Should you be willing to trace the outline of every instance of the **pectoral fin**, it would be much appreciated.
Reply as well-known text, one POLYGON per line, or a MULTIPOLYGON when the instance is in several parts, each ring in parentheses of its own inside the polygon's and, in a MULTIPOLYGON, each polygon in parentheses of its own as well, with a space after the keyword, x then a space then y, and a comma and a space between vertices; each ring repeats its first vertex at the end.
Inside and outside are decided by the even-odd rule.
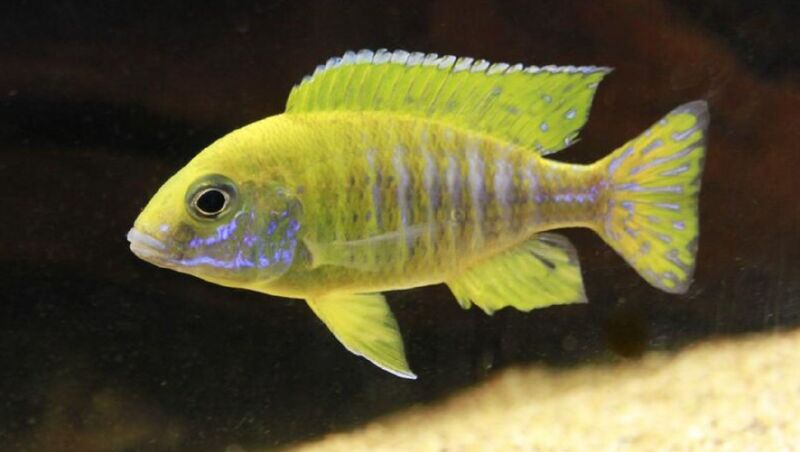
POLYGON ((575 250, 566 238, 558 234, 542 233, 521 245, 469 268, 446 282, 463 308, 469 308, 472 302, 489 314, 507 306, 526 311, 551 305, 581 302, 586 302, 579 264, 575 250))
POLYGON ((331 294, 325 296, 307 300, 310 307, 345 347, 354 354, 365 357, 375 365, 399 377, 415 379, 416 375, 410 370, 405 355, 403 343, 397 323, 382 294, 331 294))
POLYGON ((396 268, 397 261, 405 259, 404 250, 419 236, 430 229, 430 224, 423 224, 408 227, 404 229, 366 237, 362 239, 346 241, 318 242, 306 238, 305 243, 312 256, 312 268, 328 265, 354 269, 362 271, 378 272, 385 268, 396 268))

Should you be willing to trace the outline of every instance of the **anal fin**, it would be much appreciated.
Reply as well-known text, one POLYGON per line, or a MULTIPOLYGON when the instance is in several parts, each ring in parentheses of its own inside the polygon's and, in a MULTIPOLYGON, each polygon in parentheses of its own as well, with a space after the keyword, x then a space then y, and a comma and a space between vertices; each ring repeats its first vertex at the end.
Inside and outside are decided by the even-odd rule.
POLYGON ((330 294, 307 300, 310 307, 345 347, 354 354, 364 357, 379 367, 399 377, 416 379, 416 375, 410 369, 405 356, 403 342, 395 319, 383 295, 379 294, 330 294))
POLYGON ((472 302, 489 314, 508 306, 525 311, 557 304, 586 302, 578 259, 574 248, 566 238, 557 234, 541 233, 519 246, 495 256, 468 269, 446 282, 463 308, 469 308, 472 302))

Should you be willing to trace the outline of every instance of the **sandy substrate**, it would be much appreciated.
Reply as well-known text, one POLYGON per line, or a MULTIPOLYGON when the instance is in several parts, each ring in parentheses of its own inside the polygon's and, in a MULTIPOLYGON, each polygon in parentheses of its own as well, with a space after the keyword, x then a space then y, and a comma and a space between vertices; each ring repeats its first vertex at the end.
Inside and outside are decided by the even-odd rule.
POLYGON ((612 365, 591 365, 564 371, 539 368, 511 369, 475 388, 467 390, 436 405, 413 408, 376 421, 353 432, 336 434, 293 449, 300 451, 398 451, 557 450, 561 451, 618 450, 800 450, 800 331, 705 343, 674 355, 652 354, 637 362, 612 365))

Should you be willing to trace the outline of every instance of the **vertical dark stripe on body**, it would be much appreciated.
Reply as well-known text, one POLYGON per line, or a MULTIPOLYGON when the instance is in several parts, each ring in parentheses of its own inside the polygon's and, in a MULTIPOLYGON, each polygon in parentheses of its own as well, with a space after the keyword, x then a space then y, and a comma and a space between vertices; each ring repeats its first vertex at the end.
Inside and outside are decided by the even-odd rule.
POLYGON ((383 180, 380 162, 376 162, 377 149, 371 147, 366 154, 371 184, 372 216, 375 220, 376 226, 379 233, 383 230, 382 217, 382 195, 381 193, 383 180))
POLYGON ((431 254, 435 251, 437 239, 437 212, 439 209, 440 199, 440 177, 435 157, 431 155, 431 152, 423 145, 421 150, 424 161, 424 172, 423 176, 424 194, 427 200, 427 207, 426 220, 427 224, 426 233, 427 253, 431 254))
POLYGON ((401 145, 397 145, 394 150, 392 161, 395 174, 397 178, 396 201, 399 217, 399 230, 405 236, 406 248, 409 254, 412 250, 414 238, 410 228, 413 224, 414 220, 414 209, 411 190, 413 186, 411 179, 411 175, 406 160, 406 149, 401 145))
POLYGON ((515 196, 515 192, 513 173, 513 168, 506 150, 501 149, 497 149, 497 156, 494 162, 495 166, 494 171, 493 183, 494 191, 494 200, 497 205, 500 223, 494 228, 496 233, 503 233, 512 229, 512 210, 515 196))
POLYGON ((468 166, 468 181, 470 190, 471 210, 473 221, 473 246, 480 246, 483 241, 483 233, 484 225, 486 193, 485 192, 485 165, 480 152, 477 141, 469 143, 466 155, 468 166))
POLYGON ((538 214, 538 209, 541 198, 539 184, 537 176, 537 170, 534 159, 520 164, 521 178, 524 182, 525 196, 525 205, 523 210, 525 213, 522 219, 523 222, 532 224, 539 221, 538 214))
POLYGON ((444 229, 444 233, 448 238, 448 244, 450 257, 455 260, 457 256, 459 248, 460 233, 463 228, 464 218, 462 202, 462 171, 460 166, 458 157, 453 154, 452 150, 447 150, 447 165, 445 177, 446 185, 446 198, 449 204, 449 210, 444 217, 445 224, 444 229))

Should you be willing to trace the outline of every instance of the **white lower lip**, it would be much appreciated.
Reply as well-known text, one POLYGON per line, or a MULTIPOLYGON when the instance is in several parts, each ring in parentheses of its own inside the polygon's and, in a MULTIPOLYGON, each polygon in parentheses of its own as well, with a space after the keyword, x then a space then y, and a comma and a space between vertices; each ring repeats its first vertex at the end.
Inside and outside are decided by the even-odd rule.
POLYGON ((166 248, 164 244, 149 235, 138 230, 133 228, 127 233, 127 240, 131 243, 131 247, 144 247, 149 248, 155 250, 163 250, 166 248))
POLYGON ((146 260, 150 260, 161 257, 161 253, 148 247, 140 245, 135 243, 131 243, 130 248, 133 253, 140 258, 146 260))
POLYGON ((127 238, 130 243, 130 248, 133 253, 140 258, 146 260, 152 260, 162 257, 163 251, 167 248, 164 244, 147 234, 133 228, 127 233, 127 238))

